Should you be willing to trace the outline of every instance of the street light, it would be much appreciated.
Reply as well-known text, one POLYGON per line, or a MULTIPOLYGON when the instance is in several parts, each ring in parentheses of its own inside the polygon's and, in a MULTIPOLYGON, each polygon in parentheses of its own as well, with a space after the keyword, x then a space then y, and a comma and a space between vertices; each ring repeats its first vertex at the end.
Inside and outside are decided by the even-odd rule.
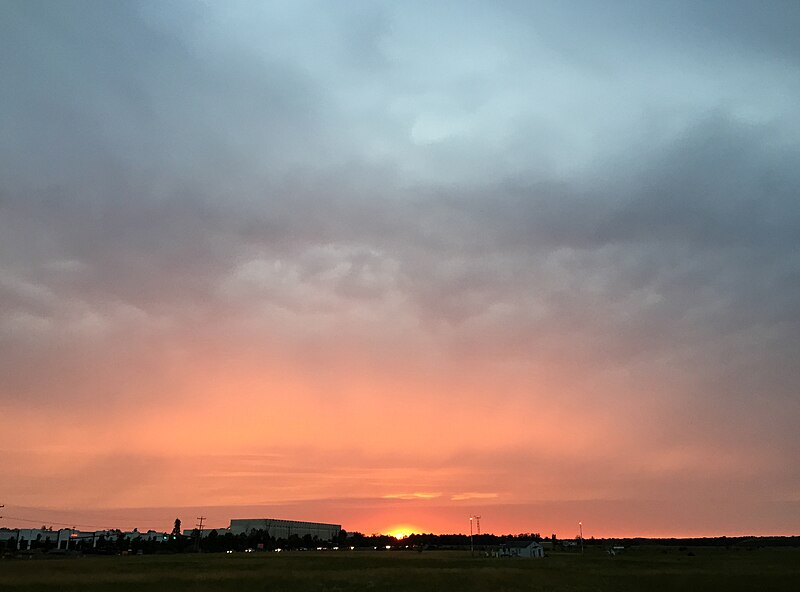
POLYGON ((474 550, 473 527, 473 520, 477 529, 477 534, 480 535, 480 520, 481 516, 472 515, 469 517, 470 523, 470 541, 471 553, 474 557, 474 550))
POLYGON ((470 537, 471 555, 474 556, 474 552, 473 533, 473 516, 469 516, 470 524, 470 537))
POLYGON ((584 548, 582 530, 582 523, 580 520, 579 522, 580 536, 581 550, 581 554, 585 553, 584 552, 584 548))

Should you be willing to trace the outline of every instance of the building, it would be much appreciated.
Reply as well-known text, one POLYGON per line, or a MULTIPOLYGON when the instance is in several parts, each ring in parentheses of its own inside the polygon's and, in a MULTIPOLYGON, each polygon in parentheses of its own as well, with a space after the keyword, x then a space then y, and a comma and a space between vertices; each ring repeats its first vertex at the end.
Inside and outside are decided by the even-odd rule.
POLYGON ((115 540, 118 536, 131 540, 138 538, 149 541, 162 541, 168 538, 167 533, 150 530, 141 533, 137 529, 127 532, 112 530, 83 531, 75 529, 65 529, 53 530, 48 528, 24 529, 16 529, 0 528, 0 542, 4 542, 10 539, 15 540, 16 550, 30 550, 36 545, 42 544, 58 549, 66 550, 73 548, 78 544, 87 541, 91 541, 92 547, 96 547, 98 542, 102 537, 108 540, 115 540))
MULTIPOLYGON (((74 548, 79 545, 86 547, 86 541, 91 541, 91 546, 96 548, 100 539, 115 540, 120 537, 132 541, 138 539, 145 541, 165 541, 169 539, 168 533, 151 530, 141 532, 137 529, 130 531, 110 530, 82 531, 75 529, 66 529, 54 530, 49 528, 37 529, 18 529, 0 528, 0 543, 6 544, 8 540, 13 540, 17 550, 29 550, 40 546, 65 550, 74 548)), ((204 528, 202 534, 205 539, 215 530, 219 537, 229 533, 236 536, 262 530, 275 539, 288 539, 293 536, 302 538, 308 535, 321 541, 331 541, 337 539, 341 531, 341 525, 333 524, 265 518, 232 519, 229 528, 204 528)), ((195 529, 184 529, 184 536, 194 536, 195 529)))
POLYGON ((269 536, 279 539, 287 539, 294 535, 301 537, 308 535, 323 540, 333 540, 338 538, 342 525, 334 524, 298 521, 267 518, 259 518, 257 519, 232 519, 228 530, 235 535, 261 530, 265 530, 269 536))
POLYGON ((56 548, 63 549, 68 547, 70 539, 74 539, 77 531, 70 529, 53 530, 48 528, 30 528, 14 529, 2 528, 0 531, 0 541, 6 541, 12 539, 16 541, 16 548, 19 550, 27 550, 31 549, 34 543, 51 543, 56 548))
MULTIPOLYGON (((223 536, 231 532, 229 528, 212 528, 204 527, 202 531, 202 538, 206 538, 211 535, 212 532, 216 532, 217 536, 223 536)), ((183 530, 182 534, 185 536, 190 537, 196 536, 197 528, 189 528, 183 530)))
POLYGON ((531 542, 514 542, 503 545, 496 553, 496 557, 514 557, 537 558, 544 558, 544 548, 539 542, 533 541, 531 542))

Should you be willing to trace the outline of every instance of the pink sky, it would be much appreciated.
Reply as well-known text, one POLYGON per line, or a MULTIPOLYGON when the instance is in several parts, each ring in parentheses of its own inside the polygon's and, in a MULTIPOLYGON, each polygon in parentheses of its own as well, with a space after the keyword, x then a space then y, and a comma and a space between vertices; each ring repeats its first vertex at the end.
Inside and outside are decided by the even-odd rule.
MULTIPOLYGON (((423 532, 465 532, 470 514, 482 515, 483 532, 538 532, 571 537, 578 521, 584 521, 587 536, 657 535, 788 534, 800 528, 792 483, 783 479, 781 461, 770 452, 768 437, 755 442, 694 428, 654 395, 645 406, 617 378, 592 375, 595 387, 590 398, 579 393, 584 376, 558 380, 524 362, 511 363, 473 359, 462 369, 456 354, 436 360, 402 352, 383 363, 373 351, 365 353, 361 370, 341 347, 326 362, 304 365, 301 360, 248 360, 247 353, 228 359, 204 348, 197 356, 210 355, 194 369, 174 358, 161 366, 141 361, 153 374, 116 385, 117 367, 109 363, 107 376, 99 370, 87 389, 121 388, 118 400, 101 404, 77 403, 70 407, 7 405, 0 421, 7 453, 0 457, 6 515, 34 520, 112 525, 122 518, 126 525, 166 529, 174 514, 189 523, 202 513, 212 526, 226 526, 231 517, 266 516, 340 523, 348 530, 385 533, 401 525, 423 532), (160 381, 170 384, 168 399, 136 392, 160 381)), ((185 342, 184 360, 196 344, 185 342)))

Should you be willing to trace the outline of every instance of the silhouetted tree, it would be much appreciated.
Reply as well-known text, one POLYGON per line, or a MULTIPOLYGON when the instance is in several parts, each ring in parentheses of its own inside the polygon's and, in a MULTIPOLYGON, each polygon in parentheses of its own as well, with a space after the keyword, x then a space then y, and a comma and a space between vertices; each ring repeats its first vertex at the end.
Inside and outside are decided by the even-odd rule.
POLYGON ((175 520, 173 529, 171 533, 173 537, 177 538, 181 536, 181 521, 178 517, 175 520))

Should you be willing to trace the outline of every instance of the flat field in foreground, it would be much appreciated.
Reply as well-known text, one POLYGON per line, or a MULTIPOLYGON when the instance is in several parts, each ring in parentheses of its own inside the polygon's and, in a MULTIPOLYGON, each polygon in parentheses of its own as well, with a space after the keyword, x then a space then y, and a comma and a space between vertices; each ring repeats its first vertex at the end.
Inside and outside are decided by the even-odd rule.
POLYGON ((388 591, 542 591, 711 590, 776 590, 797 592, 800 588, 800 549, 791 548, 746 550, 693 549, 693 557, 684 550, 634 549, 614 558, 595 550, 586 554, 553 554, 543 559, 491 559, 458 552, 312 552, 99 557, 90 556, 53 559, 5 559, 0 562, 0 589, 4 592, 22 591, 79 591, 150 592, 184 590, 195 591, 246 591, 326 592, 360 590, 373 592, 388 591))

